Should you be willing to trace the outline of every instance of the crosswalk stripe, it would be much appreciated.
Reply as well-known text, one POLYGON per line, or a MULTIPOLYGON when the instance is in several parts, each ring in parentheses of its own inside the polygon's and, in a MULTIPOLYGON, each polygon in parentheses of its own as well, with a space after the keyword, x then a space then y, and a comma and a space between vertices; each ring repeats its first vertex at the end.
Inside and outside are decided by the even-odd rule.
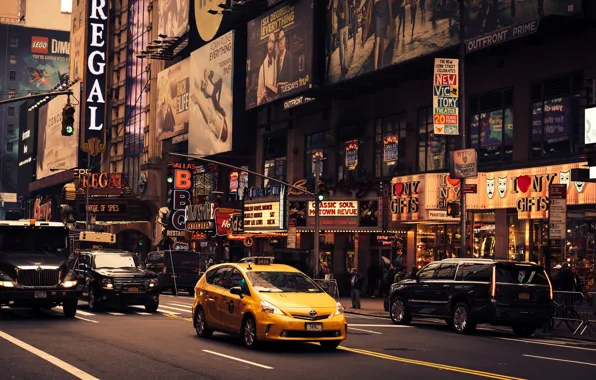
MULTIPOLYGON (((77 309, 77 314, 80 314, 86 316, 94 316, 95 314, 83 311, 79 309, 77 309)), ((62 306, 58 306, 54 308, 56 309, 63 310, 62 306)))
POLYGON ((141 315, 146 316, 153 315, 153 314, 145 312, 137 312, 135 313, 141 315))
POLYGON ((160 305, 160 308, 170 309, 173 310, 185 312, 191 312, 191 310, 189 309, 184 309, 177 307, 162 305, 160 305))
POLYGON ((108 312, 108 314, 116 316, 123 316, 126 314, 122 313, 112 312, 108 312))

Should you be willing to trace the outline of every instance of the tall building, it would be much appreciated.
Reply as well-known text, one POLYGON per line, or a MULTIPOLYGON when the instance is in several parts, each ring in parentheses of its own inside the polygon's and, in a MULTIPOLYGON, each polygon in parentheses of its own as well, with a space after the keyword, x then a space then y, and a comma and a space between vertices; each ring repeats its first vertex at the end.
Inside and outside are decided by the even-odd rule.
POLYGON ((69 31, 71 18, 70 15, 71 3, 78 0, 3 0, 0 6, 0 23, 7 24, 15 24, 31 28, 36 28, 69 31))

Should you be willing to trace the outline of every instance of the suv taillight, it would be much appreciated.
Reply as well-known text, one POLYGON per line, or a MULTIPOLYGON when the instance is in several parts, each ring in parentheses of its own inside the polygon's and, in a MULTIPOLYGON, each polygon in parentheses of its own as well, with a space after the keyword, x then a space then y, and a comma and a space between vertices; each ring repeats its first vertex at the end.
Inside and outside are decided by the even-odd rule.
POLYGON ((496 267, 493 267, 492 274, 492 281, 490 289, 490 294, 491 298, 495 298, 497 292, 496 281, 496 267))

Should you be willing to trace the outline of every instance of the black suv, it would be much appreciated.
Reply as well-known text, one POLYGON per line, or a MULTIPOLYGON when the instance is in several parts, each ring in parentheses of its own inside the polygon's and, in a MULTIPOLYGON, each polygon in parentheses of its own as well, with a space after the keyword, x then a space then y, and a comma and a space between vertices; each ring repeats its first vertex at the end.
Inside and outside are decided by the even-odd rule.
POLYGON ((484 259, 448 259, 430 263, 418 272, 415 279, 401 281, 392 285, 390 295, 390 317, 395 324, 407 324, 415 317, 444 319, 457 333, 473 333, 478 323, 488 323, 493 325, 510 326, 517 336, 531 336, 538 327, 542 325, 552 317, 554 309, 552 287, 549 279, 543 268, 535 263, 484 259))
POLYGON ((82 299, 88 302, 90 310, 96 310, 103 304, 112 304, 120 306, 133 305, 144 305, 147 312, 155 312, 159 306, 159 297, 160 289, 157 274, 143 268, 137 255, 129 252, 118 250, 84 250, 74 254, 78 256, 78 270, 81 280, 84 284, 82 299))

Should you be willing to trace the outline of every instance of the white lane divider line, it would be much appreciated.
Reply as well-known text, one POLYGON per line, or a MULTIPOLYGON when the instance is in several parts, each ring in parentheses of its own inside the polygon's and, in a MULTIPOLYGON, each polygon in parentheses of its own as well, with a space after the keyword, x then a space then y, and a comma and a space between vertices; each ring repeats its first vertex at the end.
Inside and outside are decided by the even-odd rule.
POLYGON ((496 339, 511 341, 521 343, 525 343, 541 345, 557 347, 562 348, 566 348, 579 350, 590 351, 596 351, 596 348, 591 348, 574 346, 558 344, 549 343, 532 340, 520 339, 507 338, 501 337, 496 337, 496 339))
POLYGON ((203 352, 222 357, 232 360, 240 362, 254 366, 266 369, 275 369, 272 367, 268 366, 254 362, 234 357, 208 350, 202 350, 203 352))
POLYGON ((367 316, 362 315, 358 314, 352 314, 348 312, 346 312, 345 315, 347 318, 360 319, 380 320, 388 320, 388 318, 381 317, 367 316))
POLYGON ((151 313, 143 312, 137 312, 135 313, 140 315, 147 316, 153 315, 151 313))
MULTIPOLYGON (((94 316, 95 314, 83 311, 79 309, 77 309, 77 314, 80 314, 86 316, 94 316)), ((61 306, 56 306, 55 309, 63 310, 63 307, 61 306)))
POLYGON ((126 315, 124 313, 114 312, 108 312, 108 314, 115 316, 122 316, 126 315))
POLYGON ((163 304, 158 307, 162 308, 169 309, 178 311, 190 313, 192 311, 189 309, 184 309, 177 307, 170 306, 164 305, 163 304))
MULTIPOLYGON (((163 309, 161 305, 160 306, 157 310, 158 312, 166 314, 180 315, 180 313, 174 312, 167 310, 163 309)), ((145 309, 144 306, 134 305, 129 305, 129 307, 140 309, 145 309)))
POLYGON ((348 328, 355 327, 371 327, 390 328, 410 328, 413 326, 401 325, 379 324, 356 324, 348 323, 348 328))
POLYGON ((596 367, 596 363, 590 363, 578 361, 567 360, 563 359, 546 357, 541 356, 529 355, 525 354, 522 356, 526 357, 540 359, 553 361, 564 362, 568 363, 585 365, 592 366, 596 367))
POLYGON ((84 380, 99 380, 99 379, 67 363, 53 356, 48 353, 38 349, 12 336, 0 331, 0 337, 29 352, 45 360, 59 368, 69 373, 79 379, 84 380))
POLYGON ((83 317, 75 316, 76 319, 88 322, 95 323, 99 323, 99 322, 95 320, 89 319, 83 317))
POLYGON ((382 333, 381 332, 377 332, 375 331, 362 329, 356 328, 349 326, 348 327, 348 331, 350 330, 354 330, 368 333, 382 335, 382 333))

